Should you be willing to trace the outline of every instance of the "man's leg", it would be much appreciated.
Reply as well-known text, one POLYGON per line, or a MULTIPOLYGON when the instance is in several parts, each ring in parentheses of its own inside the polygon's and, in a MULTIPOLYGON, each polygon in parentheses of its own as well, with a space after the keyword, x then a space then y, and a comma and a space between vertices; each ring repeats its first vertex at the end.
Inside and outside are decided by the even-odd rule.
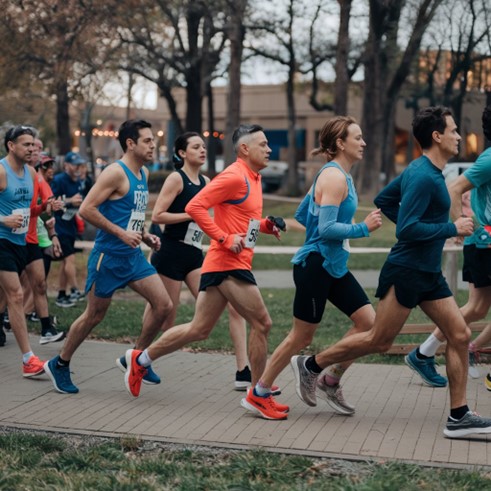
POLYGON ((134 282, 130 282, 128 286, 139 294, 147 301, 148 305, 147 309, 143 318, 142 329, 139 337, 135 345, 136 350, 143 350, 149 346, 159 332, 167 317, 172 312, 172 302, 165 288, 162 288, 162 283, 157 273, 134 282))
POLYGON ((52 381, 55 389, 61 393, 78 393, 79 389, 72 383, 69 364, 73 355, 95 326, 96 326, 103 320, 111 302, 111 298, 101 298, 94 295, 95 286, 94 285, 87 297, 87 303, 85 311, 73 322, 69 330, 63 347, 59 355, 51 359, 44 364, 44 369, 52 381))
POLYGON ((23 307, 23 292, 18 273, 9 271, 0 271, 0 287, 4 295, 9 313, 10 325, 23 357, 23 377, 30 377, 38 375, 44 372, 43 363, 33 353, 30 345, 27 328, 26 320, 23 307))

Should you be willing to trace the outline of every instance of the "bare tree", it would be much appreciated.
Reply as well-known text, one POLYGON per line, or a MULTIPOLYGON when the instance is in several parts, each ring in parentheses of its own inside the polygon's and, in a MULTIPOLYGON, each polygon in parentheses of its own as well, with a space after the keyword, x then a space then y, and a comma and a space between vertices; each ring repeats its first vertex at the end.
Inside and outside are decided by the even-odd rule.
POLYGON ((362 127, 368 144, 365 154, 364 165, 358 167, 358 188, 362 194, 374 195, 380 185, 380 175, 384 172, 386 183, 394 176, 395 132, 396 104, 403 84, 409 75, 412 62, 418 53, 423 35, 442 0, 417 0, 410 2, 399 0, 369 0, 370 11, 369 16, 369 32, 364 59, 365 74, 362 127), (406 46, 402 51, 398 43, 402 20, 408 30, 406 46), (406 6, 405 17, 401 15, 406 6))

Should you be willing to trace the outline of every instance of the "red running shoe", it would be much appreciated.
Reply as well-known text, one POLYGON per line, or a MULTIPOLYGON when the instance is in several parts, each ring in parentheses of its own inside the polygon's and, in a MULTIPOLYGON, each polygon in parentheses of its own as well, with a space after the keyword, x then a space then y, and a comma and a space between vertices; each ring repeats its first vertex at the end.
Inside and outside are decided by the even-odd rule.
POLYGON ((283 420, 287 419, 287 413, 278 411, 274 398, 271 395, 264 397, 255 396, 252 388, 247 391, 247 396, 241 400, 241 406, 248 410, 258 414, 265 419, 272 420, 283 420))
POLYGON ((37 356, 33 355, 29 359, 27 363, 23 363, 23 376, 28 378, 40 375, 45 372, 44 365, 45 361, 41 361, 37 356))
POLYGON ((138 350, 130 349, 126 351, 125 357, 126 363, 125 381, 125 385, 128 391, 132 396, 137 397, 139 396, 142 382, 143 378, 147 373, 147 369, 137 363, 137 358, 143 352, 138 350))

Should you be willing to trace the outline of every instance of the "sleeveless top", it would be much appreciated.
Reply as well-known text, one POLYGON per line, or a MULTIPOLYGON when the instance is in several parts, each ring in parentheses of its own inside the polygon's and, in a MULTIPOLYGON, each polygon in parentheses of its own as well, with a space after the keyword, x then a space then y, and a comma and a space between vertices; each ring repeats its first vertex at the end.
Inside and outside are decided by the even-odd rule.
POLYGON ((19 176, 15 173, 5 159, 0 160, 0 164, 4 167, 6 174, 6 188, 0 194, 0 216, 8 216, 14 214, 20 214, 24 217, 21 227, 14 229, 7 227, 2 223, 0 223, 0 239, 6 239, 15 244, 22 245, 26 245, 26 236, 28 229, 30 217, 30 206, 33 196, 34 184, 26 163, 23 167, 23 175, 19 176))
MULTIPOLYGON (((147 182, 143 169, 140 169, 140 180, 135 176, 121 160, 116 161, 123 169, 129 181, 129 189, 127 194, 120 198, 113 200, 107 200, 100 204, 98 208, 99 212, 108 220, 126 230, 139 231, 143 231, 145 220, 145 213, 149 196, 147 182)), ((140 248, 133 248, 127 245, 114 235, 99 229, 96 236, 94 248, 102 252, 117 256, 130 255, 140 252, 140 248)))
MULTIPOLYGON (((199 184, 194 184, 189 178, 183 170, 177 168, 176 172, 180 173, 183 183, 183 187, 182 191, 174 200, 167 210, 170 213, 185 213, 185 208, 189 201, 200 191, 205 187, 206 182, 203 176, 199 174, 199 184)), ((179 223, 165 225, 163 237, 181 241, 184 240, 190 223, 193 221, 191 220, 179 223)))
POLYGON ((348 189, 348 196, 340 203, 337 222, 345 224, 351 224, 358 204, 358 198, 351 175, 347 173, 335 162, 331 161, 324 165, 316 175, 311 191, 302 202, 295 216, 296 219, 306 227, 306 239, 304 244, 297 252, 292 259, 291 262, 298 265, 302 264, 306 259, 310 253, 320 253, 324 259, 323 267, 330 275, 336 278, 340 278, 348 272, 347 263, 349 256, 349 243, 348 239, 342 240, 325 240, 320 237, 318 230, 320 205, 315 202, 315 188, 318 177, 323 170, 330 167, 334 167, 340 170, 345 175, 348 189))

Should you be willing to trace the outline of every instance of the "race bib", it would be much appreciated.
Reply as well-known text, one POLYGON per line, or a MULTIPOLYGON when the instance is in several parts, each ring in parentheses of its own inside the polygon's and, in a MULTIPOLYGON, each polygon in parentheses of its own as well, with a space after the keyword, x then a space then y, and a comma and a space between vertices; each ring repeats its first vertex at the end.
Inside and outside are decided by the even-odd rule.
POLYGON ((260 221, 255 219, 250 219, 249 224, 249 225, 245 239, 245 248, 254 248, 258 237, 259 235, 260 221))
POLYGON ((132 211, 127 227, 126 231, 143 232, 145 221, 145 212, 137 211, 132 211))
POLYGON ((195 222, 190 222, 187 229, 186 234, 184 238, 184 243, 195 247, 202 250, 202 243, 204 232, 200 228, 195 222))
POLYGON ((350 244, 349 239, 344 239, 342 244, 342 248, 347 252, 349 253, 350 251, 350 244))
POLYGON ((20 227, 15 229, 12 229, 12 233, 17 234, 23 234, 27 233, 29 225, 30 217, 30 209, 28 208, 22 208, 18 209, 14 209, 12 212, 12 215, 21 215, 22 217, 22 223, 20 227))

